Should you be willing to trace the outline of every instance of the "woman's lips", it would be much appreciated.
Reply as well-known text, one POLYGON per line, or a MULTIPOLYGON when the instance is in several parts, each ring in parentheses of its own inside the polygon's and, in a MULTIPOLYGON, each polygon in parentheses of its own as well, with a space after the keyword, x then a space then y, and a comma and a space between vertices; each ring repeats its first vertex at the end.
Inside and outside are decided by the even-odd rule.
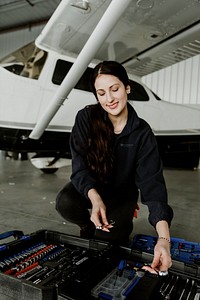
POLYGON ((115 102, 115 103, 107 105, 110 109, 114 109, 118 106, 118 102, 115 102))

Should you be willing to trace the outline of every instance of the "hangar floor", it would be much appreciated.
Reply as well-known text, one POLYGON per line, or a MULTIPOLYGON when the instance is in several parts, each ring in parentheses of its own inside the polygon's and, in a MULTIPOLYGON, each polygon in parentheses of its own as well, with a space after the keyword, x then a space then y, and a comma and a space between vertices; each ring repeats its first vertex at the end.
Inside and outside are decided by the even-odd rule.
MULTIPOLYGON (((61 168, 55 174, 45 174, 36 168, 28 161, 6 159, 0 158, 0 233, 12 230, 22 230, 25 235, 41 229, 48 229, 74 235, 79 235, 79 230, 78 226, 69 223, 62 219, 55 209, 55 199, 58 192, 70 178, 71 166, 61 168)), ((200 237, 199 233, 200 223, 200 169, 195 171, 189 170, 164 169, 164 173, 168 190, 170 204, 174 210, 175 216, 171 228, 171 236, 185 239, 187 241, 200 242, 200 237)), ((155 235, 155 230, 147 221, 148 212, 146 206, 139 204, 140 208, 137 219, 134 220, 134 228, 132 235, 140 233, 146 234, 155 235)))

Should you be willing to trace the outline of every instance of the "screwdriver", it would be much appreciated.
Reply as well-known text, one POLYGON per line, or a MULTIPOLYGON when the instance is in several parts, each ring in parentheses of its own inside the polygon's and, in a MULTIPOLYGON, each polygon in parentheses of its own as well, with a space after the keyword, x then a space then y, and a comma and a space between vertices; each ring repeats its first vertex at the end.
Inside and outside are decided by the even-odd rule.
POLYGON ((117 282, 117 278, 122 276, 124 268, 126 268, 127 264, 126 260, 121 260, 118 266, 116 273, 116 277, 114 283, 114 287, 116 283, 117 282))

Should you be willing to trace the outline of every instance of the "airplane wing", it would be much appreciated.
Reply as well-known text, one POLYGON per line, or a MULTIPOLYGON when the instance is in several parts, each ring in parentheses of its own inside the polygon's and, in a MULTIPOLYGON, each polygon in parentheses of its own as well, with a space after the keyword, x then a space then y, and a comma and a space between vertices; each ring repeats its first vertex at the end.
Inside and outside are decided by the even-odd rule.
MULTIPOLYGON (((200 53, 200 0, 169 0, 165 1, 155 0, 130 0, 126 8, 126 1, 122 1, 124 8, 123 14, 117 16, 117 20, 94 55, 93 59, 100 60, 116 60, 122 63, 133 73, 139 76, 143 76, 191 57, 200 53)), ((111 18, 115 11, 120 2, 116 0, 84 0, 80 1, 74 0, 63 0, 60 4, 41 34, 36 40, 36 44, 41 48, 48 51, 52 50, 64 54, 72 54, 78 56, 111 3, 113 8, 110 13, 111 18)), ((106 29, 102 25, 102 31, 106 29)))

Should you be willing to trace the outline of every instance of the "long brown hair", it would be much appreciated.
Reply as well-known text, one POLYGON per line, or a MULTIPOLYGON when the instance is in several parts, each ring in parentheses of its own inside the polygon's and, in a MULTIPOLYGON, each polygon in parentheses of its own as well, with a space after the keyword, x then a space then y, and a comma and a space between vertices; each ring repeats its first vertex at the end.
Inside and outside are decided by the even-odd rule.
MULTIPOLYGON (((91 110, 91 116, 89 134, 87 145, 86 154, 86 158, 88 166, 92 173, 94 173, 97 179, 106 183, 108 179, 113 167, 114 157, 113 149, 114 135, 114 130, 113 125, 106 113, 99 103, 96 104, 90 106, 91 110)), ((95 84, 96 79, 99 74, 107 74, 115 76, 119 78, 123 83, 126 88, 129 83, 129 79, 125 69, 121 64, 115 61, 105 61, 98 64, 94 69, 90 80, 91 90, 97 99, 95 84)))
POLYGON ((113 166, 114 157, 112 149, 114 133, 113 128, 111 121, 107 117, 106 113, 100 105, 99 103, 90 106, 90 117, 91 117, 90 121, 89 134, 87 143, 86 156, 87 164, 92 173, 94 174, 97 179, 103 182, 107 182, 108 178, 113 166))

